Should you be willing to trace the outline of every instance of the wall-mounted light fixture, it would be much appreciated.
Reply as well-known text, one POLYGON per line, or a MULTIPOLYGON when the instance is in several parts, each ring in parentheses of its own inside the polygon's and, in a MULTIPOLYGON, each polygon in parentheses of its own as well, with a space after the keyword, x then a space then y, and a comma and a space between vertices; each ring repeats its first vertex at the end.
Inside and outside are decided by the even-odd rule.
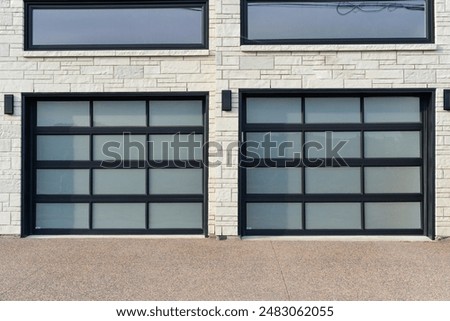
POLYGON ((10 115, 14 114, 14 96, 12 95, 4 95, 4 114, 6 114, 10 115))
POLYGON ((444 110, 450 110, 450 90, 448 89, 446 90, 444 90, 444 110))
POLYGON ((231 90, 222 90, 222 111, 231 111, 232 109, 232 94, 231 90))

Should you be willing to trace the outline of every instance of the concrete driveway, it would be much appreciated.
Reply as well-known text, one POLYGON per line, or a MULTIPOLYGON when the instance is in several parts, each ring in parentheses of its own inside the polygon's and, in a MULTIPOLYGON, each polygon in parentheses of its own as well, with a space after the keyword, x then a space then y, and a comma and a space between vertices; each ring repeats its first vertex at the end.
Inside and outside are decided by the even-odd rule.
POLYGON ((31 239, 0 238, 0 300, 450 300, 450 241, 429 242, 379 241, 277 241, 260 240, 256 241, 232 239, 221 241, 210 239, 75 238, 31 239))

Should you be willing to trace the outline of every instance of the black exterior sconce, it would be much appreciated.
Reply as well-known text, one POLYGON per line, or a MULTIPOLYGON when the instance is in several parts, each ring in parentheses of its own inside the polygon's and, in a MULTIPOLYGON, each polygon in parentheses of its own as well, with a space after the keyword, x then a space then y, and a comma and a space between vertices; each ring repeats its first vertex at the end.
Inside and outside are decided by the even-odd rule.
POLYGON ((14 96, 12 95, 4 95, 4 114, 6 114, 10 115, 14 114, 14 96))
POLYGON ((232 94, 231 90, 222 90, 222 111, 231 111, 232 109, 232 94))
POLYGON ((450 110, 450 90, 446 89, 448 90, 444 90, 444 110, 450 110))

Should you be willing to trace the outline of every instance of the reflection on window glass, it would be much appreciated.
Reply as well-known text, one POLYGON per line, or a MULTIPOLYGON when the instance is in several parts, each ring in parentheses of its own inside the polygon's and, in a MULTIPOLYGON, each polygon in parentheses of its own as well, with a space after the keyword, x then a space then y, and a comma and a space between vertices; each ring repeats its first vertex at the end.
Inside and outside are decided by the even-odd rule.
POLYGON ((150 228, 158 229, 159 228, 202 228, 202 215, 203 207, 202 203, 149 203, 149 224, 150 228))
POLYGON ((342 2, 338 1, 318 2, 248 2, 248 40, 274 40, 336 39, 423 38, 427 38, 426 17, 426 0, 413 0, 409 1, 396 0, 392 1, 352 1, 342 2))
POLYGON ((305 150, 307 158, 328 158, 335 157, 333 151, 337 151, 336 154, 343 158, 356 158, 361 156, 360 140, 361 136, 360 132, 333 132, 329 131, 327 132, 306 132, 305 143, 305 150))
POLYGON ((47 228, 51 229, 74 228, 81 228, 85 229, 89 228, 89 204, 83 203, 38 203, 36 206, 36 229, 42 229, 47 228))
POLYGON ((364 133, 365 146, 365 156, 369 158, 380 157, 392 158, 397 157, 420 157, 421 153, 421 132, 405 131, 399 132, 391 131, 392 132, 384 131, 375 132, 368 131, 364 133))
POLYGON ((36 172, 36 193, 44 195, 59 194, 64 194, 68 195, 73 194, 89 194, 89 170, 83 169, 38 169, 36 172))
POLYGON ((150 135, 149 142, 150 146, 151 160, 157 161, 166 160, 180 160, 184 161, 189 160, 200 161, 203 157, 202 153, 203 149, 203 135, 199 134, 178 134, 174 135, 150 135))
POLYGON ((146 159, 147 143, 147 139, 145 135, 133 135, 126 134, 122 135, 93 135, 93 154, 94 160, 104 160, 110 162, 114 161, 133 160, 142 160, 146 159))
POLYGON ((198 194, 202 194, 203 190, 203 180, 202 169, 194 168, 182 168, 158 169, 154 168, 149 170, 149 190, 150 194, 158 195, 159 194, 183 194, 187 195, 198 194))
POLYGON ((39 135, 36 140, 37 144, 37 160, 41 161, 62 160, 89 160, 89 152, 90 150, 89 135, 39 135))
POLYGON ((129 8, 117 6, 109 8, 92 8, 87 5, 83 8, 67 8, 63 6, 52 8, 36 8, 32 10, 32 45, 138 45, 155 44, 159 45, 170 44, 196 44, 201 45, 203 41, 203 9, 200 5, 188 7, 153 7, 129 8))
POLYGON ((37 102, 37 126, 49 127, 52 126, 89 126, 90 117, 89 114, 89 101, 43 101, 41 102, 37 102))
POLYGON ((247 157, 256 159, 261 158, 273 159, 278 158, 293 159, 300 158, 302 148, 301 147, 302 133, 296 132, 252 132, 247 134, 246 149, 247 157))
POLYGON ((141 203, 95 203, 92 205, 93 227, 95 229, 107 228, 116 229, 122 229, 126 228, 135 229, 145 229, 145 204, 141 203))
POLYGON ((150 126, 203 126, 203 105, 202 101, 196 100, 190 101, 150 101, 150 117, 149 122, 150 126))
POLYGON ((420 193, 421 189, 421 167, 416 167, 405 166, 401 167, 365 167, 365 193, 420 193))
POLYGON ((310 167, 305 169, 305 181, 306 193, 312 193, 310 194, 319 193, 359 193, 361 189, 360 184, 361 171, 360 168, 354 167, 322 167, 312 168, 310 167))
POLYGON ((413 122, 420 122, 420 97, 368 97, 364 99, 364 121, 367 123, 390 123, 394 122, 398 123, 413 122))
POLYGON ((360 203, 308 203, 305 205, 306 213, 306 229, 361 229, 361 207, 360 203))
POLYGON ((302 193, 302 186, 301 182, 302 178, 302 172, 301 168, 246 168, 247 182, 247 193, 252 194, 289 194, 302 193))
POLYGON ((247 203, 247 229, 302 229, 302 207, 301 203, 247 203))
POLYGON ((305 98, 305 123, 360 123, 360 99, 352 97, 348 98, 337 97, 333 98, 305 98))
POLYGON ((129 194, 145 194, 145 169, 93 169, 93 194, 100 194, 107 195, 120 194, 124 195, 129 194))
POLYGON ((379 203, 365 203, 365 221, 367 229, 421 229, 421 203, 417 202, 404 202, 392 203, 383 202, 379 203))
POLYGON ((253 98, 248 98, 246 107, 247 109, 247 123, 288 123, 290 124, 301 123, 301 104, 302 106, 301 98, 264 98, 257 97, 253 98))
POLYGON ((146 126, 146 105, 145 101, 93 101, 93 122, 94 126, 146 126))

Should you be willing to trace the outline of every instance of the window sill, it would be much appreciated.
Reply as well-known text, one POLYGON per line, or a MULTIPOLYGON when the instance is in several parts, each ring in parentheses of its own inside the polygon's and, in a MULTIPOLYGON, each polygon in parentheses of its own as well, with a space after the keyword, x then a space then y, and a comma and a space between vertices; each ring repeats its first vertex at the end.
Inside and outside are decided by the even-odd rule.
POLYGON ((329 45, 331 44, 321 45, 314 44, 312 45, 241 45, 241 51, 246 52, 252 52, 259 51, 264 52, 297 51, 301 52, 302 51, 306 52, 311 51, 383 51, 434 51, 438 49, 438 44, 430 44, 425 44, 349 44, 329 45))
POLYGON ((150 57, 173 56, 209 56, 211 52, 207 49, 200 49, 196 50, 184 49, 177 49, 171 50, 81 50, 41 51, 24 51, 24 58, 38 58, 61 57, 150 57))

